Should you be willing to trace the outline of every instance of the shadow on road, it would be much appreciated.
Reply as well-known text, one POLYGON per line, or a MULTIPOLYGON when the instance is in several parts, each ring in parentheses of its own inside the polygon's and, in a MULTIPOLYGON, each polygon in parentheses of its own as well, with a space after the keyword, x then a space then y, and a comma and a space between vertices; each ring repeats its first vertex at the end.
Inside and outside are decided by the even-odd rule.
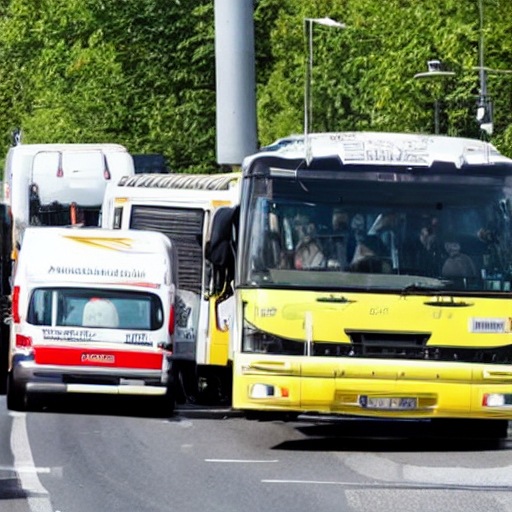
POLYGON ((101 395, 66 395, 52 396, 46 396, 30 397, 28 408, 28 412, 40 412, 93 415, 116 416, 141 417, 168 418, 173 416, 173 414, 169 414, 158 400, 148 397, 105 396, 101 395))
POLYGON ((113 396, 97 395, 69 395, 43 395, 29 398, 29 407, 28 412, 42 412, 72 414, 97 415, 157 418, 166 418, 170 421, 179 421, 184 418, 191 419, 224 419, 242 416, 242 413, 234 411, 228 407, 204 406, 189 403, 178 405, 173 413, 169 413, 158 398, 144 397, 113 396))
POLYGON ((413 451, 424 452, 466 452, 498 450, 512 450, 512 438, 502 439, 487 439, 479 438, 477 433, 464 431, 464 422, 460 422, 460 431, 452 426, 445 428, 443 424, 438 424, 427 421, 392 421, 347 419, 332 423, 295 425, 296 429, 306 438, 286 441, 272 448, 276 450, 311 451, 342 451, 356 452, 360 451, 383 452, 409 452, 413 451))

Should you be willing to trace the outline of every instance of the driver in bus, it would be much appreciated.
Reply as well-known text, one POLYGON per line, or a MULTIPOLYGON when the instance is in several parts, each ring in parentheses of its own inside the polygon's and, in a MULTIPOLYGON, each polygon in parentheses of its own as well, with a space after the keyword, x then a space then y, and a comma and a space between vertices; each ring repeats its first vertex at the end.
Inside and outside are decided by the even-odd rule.
POLYGON ((444 246, 445 250, 448 255, 448 257, 443 265, 441 273, 443 277, 452 278, 474 278, 478 277, 477 270, 473 261, 470 256, 461 252, 461 248, 460 243, 452 236, 446 239, 444 246))
POLYGON ((314 224, 306 214, 298 214, 294 219, 293 224, 295 233, 298 241, 294 253, 294 263, 295 269, 304 269, 325 268, 326 264, 326 259, 319 242, 316 238, 316 229, 314 224))

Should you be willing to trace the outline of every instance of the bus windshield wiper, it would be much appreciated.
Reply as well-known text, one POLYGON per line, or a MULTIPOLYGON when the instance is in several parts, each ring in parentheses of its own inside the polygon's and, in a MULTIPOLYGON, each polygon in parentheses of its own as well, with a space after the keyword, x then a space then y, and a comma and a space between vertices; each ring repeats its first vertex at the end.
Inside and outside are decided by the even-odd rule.
POLYGON ((425 291, 432 292, 440 291, 444 289, 446 285, 444 282, 440 281, 438 283, 418 282, 411 283, 407 285, 401 289, 401 295, 406 295, 410 293, 421 291, 425 291))

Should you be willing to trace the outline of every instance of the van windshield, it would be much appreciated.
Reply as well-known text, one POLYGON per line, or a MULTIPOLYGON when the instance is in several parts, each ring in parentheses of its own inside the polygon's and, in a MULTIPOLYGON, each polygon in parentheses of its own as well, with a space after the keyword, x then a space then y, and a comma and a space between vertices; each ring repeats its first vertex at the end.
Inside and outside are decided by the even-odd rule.
POLYGON ((162 326, 164 314, 161 299, 156 295, 151 293, 109 290, 66 288, 40 288, 34 290, 31 297, 27 319, 28 323, 33 325, 50 326, 89 327, 123 329, 157 330, 162 326))

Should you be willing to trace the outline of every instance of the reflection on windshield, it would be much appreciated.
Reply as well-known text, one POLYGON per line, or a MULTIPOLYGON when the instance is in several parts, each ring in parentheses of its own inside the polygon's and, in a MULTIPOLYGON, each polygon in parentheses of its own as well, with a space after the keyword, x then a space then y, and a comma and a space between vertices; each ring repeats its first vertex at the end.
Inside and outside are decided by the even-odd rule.
POLYGON ((270 196, 269 187, 252 195, 253 221, 246 226, 246 248, 248 255, 242 274, 244 284, 258 286, 276 286, 397 289, 402 291, 437 290, 511 291, 511 245, 509 208, 501 190, 481 187, 476 193, 473 186, 469 195, 453 186, 426 187, 422 184, 408 185, 408 189, 399 193, 389 185, 382 185, 374 192, 360 183, 348 191, 330 181, 328 191, 316 190, 312 185, 303 186, 295 198, 293 191, 298 188, 297 182, 273 179, 270 196), (333 191, 333 187, 340 187, 340 191, 333 191))

